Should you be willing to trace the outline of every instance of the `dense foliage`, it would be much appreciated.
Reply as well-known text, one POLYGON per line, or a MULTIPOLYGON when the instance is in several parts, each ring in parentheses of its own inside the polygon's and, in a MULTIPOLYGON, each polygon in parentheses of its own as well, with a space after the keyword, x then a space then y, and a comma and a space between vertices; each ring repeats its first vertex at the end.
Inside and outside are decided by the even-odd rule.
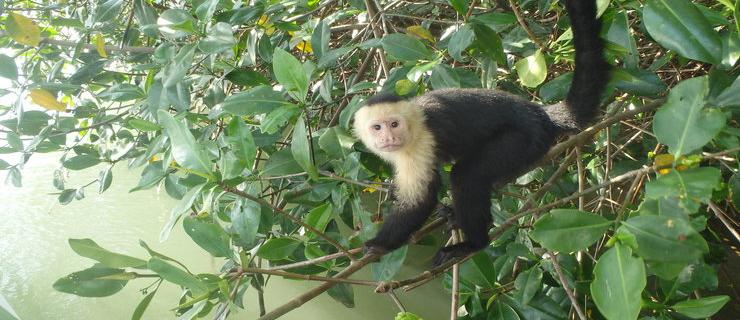
MULTIPOLYGON (((573 51, 567 14, 555 0, 488 1, 460 0, 434 1, 284 0, 220 1, 70 0, 1 2, 0 75, 5 79, 0 122, 0 153, 19 155, 16 162, 0 161, 7 183, 21 187, 24 163, 36 153, 57 152, 61 164, 50 177, 62 204, 83 200, 88 192, 105 192, 114 181, 113 166, 141 169, 141 180, 131 191, 160 187, 179 202, 159 238, 184 229, 196 244, 224 263, 220 274, 193 274, 174 257, 145 248, 150 257, 132 257, 108 251, 89 239, 69 239, 75 253, 96 261, 94 265, 56 281, 54 289, 82 296, 97 297, 113 295, 126 285, 147 288, 131 318, 141 318, 162 281, 180 286, 185 294, 171 305, 182 318, 224 318, 258 302, 242 299, 246 291, 260 289, 268 275, 323 281, 322 285, 263 317, 273 319, 325 291, 346 306, 353 306, 353 285, 380 285, 379 290, 401 285, 410 290, 437 274, 444 274, 446 287, 458 294, 461 319, 668 319, 705 318, 719 311, 730 297, 712 293, 718 286, 717 268, 726 254, 722 242, 737 225, 728 214, 740 207, 740 181, 737 158, 740 132, 736 118, 740 97, 737 61, 740 54, 740 3, 729 0, 599 0, 609 60, 615 64, 608 94, 604 96, 605 116, 593 129, 556 145, 542 166, 493 194, 494 240, 488 248, 448 272, 442 268, 406 281, 393 277, 412 246, 396 250, 373 265, 373 281, 342 280, 370 262, 361 258, 361 243, 372 236, 387 209, 389 167, 365 150, 351 134, 351 115, 367 96, 382 90, 410 96, 444 87, 480 87, 501 89, 547 104, 563 99, 572 78, 573 51), (86 185, 69 185, 64 178, 78 170, 100 170, 99 178, 86 185)), ((413 239, 421 245, 441 245, 447 241, 436 219, 413 239)), ((407 312, 400 319, 416 318, 407 312)))

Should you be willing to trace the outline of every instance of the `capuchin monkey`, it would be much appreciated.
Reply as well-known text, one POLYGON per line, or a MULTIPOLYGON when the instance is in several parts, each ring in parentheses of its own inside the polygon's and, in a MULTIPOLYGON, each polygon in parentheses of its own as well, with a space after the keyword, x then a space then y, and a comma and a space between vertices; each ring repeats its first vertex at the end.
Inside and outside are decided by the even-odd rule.
POLYGON ((570 17, 575 49, 575 68, 571 87, 564 102, 544 107, 502 91, 482 89, 449 89, 435 90, 411 100, 406 100, 394 95, 383 94, 372 97, 354 115, 354 133, 370 151, 392 164, 394 171, 394 207, 375 237, 364 244, 368 252, 385 253, 404 245, 414 231, 418 230, 437 205, 437 195, 441 185, 438 169, 442 163, 454 161, 450 176, 451 191, 454 213, 454 224, 464 232, 464 241, 440 249, 432 262, 438 265, 449 259, 470 254, 486 247, 489 243, 488 231, 492 222, 490 197, 493 189, 502 186, 527 171, 541 159, 561 135, 581 129, 597 115, 600 98, 608 80, 610 67, 603 55, 603 43, 599 36, 601 23, 596 17, 596 0, 565 0, 565 6, 570 17))

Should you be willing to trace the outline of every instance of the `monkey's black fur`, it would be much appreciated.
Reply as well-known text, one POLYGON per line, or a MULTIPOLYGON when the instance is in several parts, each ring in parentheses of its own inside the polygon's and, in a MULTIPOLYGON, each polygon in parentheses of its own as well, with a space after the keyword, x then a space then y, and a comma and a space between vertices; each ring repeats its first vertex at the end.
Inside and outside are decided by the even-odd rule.
MULTIPOLYGON (((456 225, 464 231, 465 240, 458 244, 441 248, 435 259, 435 265, 455 256, 462 256, 484 248, 489 243, 488 230, 492 221, 490 196, 493 188, 501 186, 527 171, 544 155, 562 134, 581 128, 594 118, 598 111, 599 100, 608 80, 610 67, 603 57, 603 43, 599 36, 601 22, 596 19, 596 0, 566 0, 565 5, 571 20, 576 55, 574 78, 565 102, 545 107, 501 91, 480 89, 448 89, 432 91, 411 102, 422 109, 425 116, 424 125, 434 136, 436 164, 455 160, 450 176, 451 190, 456 225)), ((427 185, 422 199, 412 204, 399 204, 386 219, 377 236, 365 244, 371 250, 390 251, 406 243, 410 234, 419 228, 436 206, 440 180, 435 171, 433 181, 427 185)), ((376 104, 400 102, 402 98, 386 95, 378 95, 367 101, 366 108, 376 104)))

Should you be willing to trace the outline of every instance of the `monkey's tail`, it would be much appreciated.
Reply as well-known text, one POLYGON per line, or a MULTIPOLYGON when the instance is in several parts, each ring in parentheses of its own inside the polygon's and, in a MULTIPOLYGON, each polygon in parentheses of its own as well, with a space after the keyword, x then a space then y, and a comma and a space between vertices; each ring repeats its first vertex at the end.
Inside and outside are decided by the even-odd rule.
POLYGON ((599 110, 598 106, 603 92, 609 79, 609 71, 611 67, 603 56, 604 46, 603 40, 599 36, 601 28, 601 20, 596 18, 596 0, 565 0, 565 5, 571 21, 575 51, 575 63, 574 74, 570 89, 566 98, 565 103, 576 124, 581 127, 589 123, 596 115, 599 110))

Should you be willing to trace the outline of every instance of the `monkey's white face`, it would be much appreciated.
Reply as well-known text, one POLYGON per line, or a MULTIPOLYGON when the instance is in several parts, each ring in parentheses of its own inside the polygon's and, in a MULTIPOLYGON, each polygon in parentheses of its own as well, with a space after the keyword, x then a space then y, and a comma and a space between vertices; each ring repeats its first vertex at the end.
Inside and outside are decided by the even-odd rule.
POLYGON ((392 103, 383 103, 370 106, 365 106, 359 109, 355 114, 355 133, 363 142, 372 151, 380 155, 393 153, 403 149, 414 140, 414 127, 411 121, 415 120, 420 121, 422 117, 419 109, 406 101, 392 103))
POLYGON ((365 129, 369 131, 369 136, 372 137, 372 143, 375 149, 385 152, 392 152, 401 149, 405 144, 407 140, 407 135, 408 131, 403 120, 399 117, 388 117, 386 118, 375 119, 369 123, 369 127, 365 129))

